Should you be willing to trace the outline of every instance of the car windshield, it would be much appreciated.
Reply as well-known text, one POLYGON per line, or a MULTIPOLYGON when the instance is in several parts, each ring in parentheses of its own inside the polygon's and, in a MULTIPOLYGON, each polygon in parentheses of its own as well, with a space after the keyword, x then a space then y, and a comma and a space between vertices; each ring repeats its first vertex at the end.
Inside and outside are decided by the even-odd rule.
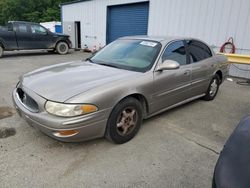
POLYGON ((139 40, 129 40, 121 39, 115 41, 108 45, 103 49, 93 56, 90 60, 94 63, 128 70, 140 72, 145 72, 149 70, 152 66, 159 52, 161 47, 160 43, 155 41, 139 40))

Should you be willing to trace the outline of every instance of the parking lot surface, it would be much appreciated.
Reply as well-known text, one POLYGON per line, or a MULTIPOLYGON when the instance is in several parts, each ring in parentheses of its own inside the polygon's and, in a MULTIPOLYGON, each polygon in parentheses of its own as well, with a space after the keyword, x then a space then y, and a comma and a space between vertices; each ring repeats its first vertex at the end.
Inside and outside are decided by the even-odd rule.
POLYGON ((147 187, 162 188, 169 187, 202 188, 211 187, 213 171, 219 153, 228 137, 241 119, 250 113, 250 87, 238 85, 234 82, 224 81, 215 100, 208 102, 201 100, 197 100, 144 121, 142 128, 136 137, 128 143, 121 145, 116 145, 102 139, 79 143, 64 143, 53 140, 37 130, 31 127, 16 114, 12 106, 11 93, 21 75, 32 70, 45 66, 65 62, 83 59, 90 55, 79 52, 73 52, 64 56, 37 51, 32 52, 10 52, 0 59, 0 187, 86 187, 123 187, 147 187))

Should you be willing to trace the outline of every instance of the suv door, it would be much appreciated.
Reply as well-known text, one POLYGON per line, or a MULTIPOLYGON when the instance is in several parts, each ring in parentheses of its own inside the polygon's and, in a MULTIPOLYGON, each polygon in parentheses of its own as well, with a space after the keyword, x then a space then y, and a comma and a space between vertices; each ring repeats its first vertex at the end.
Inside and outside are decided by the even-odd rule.
POLYGON ((202 94, 206 91, 211 80, 210 81, 209 71, 213 65, 213 56, 211 51, 209 47, 205 44, 199 41, 195 40, 188 40, 187 43, 187 48, 190 60, 192 67, 191 87, 191 91, 194 95, 198 95, 202 94))
POLYGON ((18 49, 22 50, 23 49, 32 49, 32 44, 30 36, 30 28, 28 24, 24 23, 15 23, 15 25, 16 37, 18 45, 18 49))
POLYGON ((154 88, 153 101, 152 109, 153 113, 160 110, 181 102, 191 97, 190 93, 191 77, 191 66, 189 62, 184 41, 178 40, 179 41, 174 41, 168 44, 165 49, 163 53, 161 58, 158 63, 162 63, 166 60, 172 60, 176 61, 180 64, 180 68, 175 70, 171 70, 157 71, 154 72, 154 88))
POLYGON ((54 43, 53 41, 53 37, 48 30, 41 26, 42 25, 36 24, 32 24, 30 25, 31 29, 31 39, 33 43, 36 43, 36 48, 39 49, 44 49, 53 48, 54 43))

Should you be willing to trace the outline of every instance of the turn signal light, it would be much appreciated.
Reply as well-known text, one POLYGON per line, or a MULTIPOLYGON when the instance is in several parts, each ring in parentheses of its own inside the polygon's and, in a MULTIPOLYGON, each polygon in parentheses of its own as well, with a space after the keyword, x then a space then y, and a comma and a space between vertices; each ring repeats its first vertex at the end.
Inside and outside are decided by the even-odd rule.
POLYGON ((74 130, 66 130, 62 131, 59 131, 54 133, 55 136, 58 137, 69 137, 74 136, 79 133, 78 131, 74 130))

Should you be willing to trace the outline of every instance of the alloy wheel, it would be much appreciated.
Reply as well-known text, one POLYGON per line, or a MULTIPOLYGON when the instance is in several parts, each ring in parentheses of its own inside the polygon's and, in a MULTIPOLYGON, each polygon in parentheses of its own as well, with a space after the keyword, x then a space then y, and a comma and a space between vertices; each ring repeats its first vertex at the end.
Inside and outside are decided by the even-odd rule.
POLYGON ((132 107, 128 107, 124 109, 118 117, 116 127, 117 125, 117 131, 121 136, 125 136, 129 134, 133 131, 136 126, 138 118, 138 114, 136 110, 132 107))
POLYGON ((218 89, 218 84, 216 79, 213 79, 213 80, 210 86, 210 90, 209 93, 212 98, 216 93, 218 89))

